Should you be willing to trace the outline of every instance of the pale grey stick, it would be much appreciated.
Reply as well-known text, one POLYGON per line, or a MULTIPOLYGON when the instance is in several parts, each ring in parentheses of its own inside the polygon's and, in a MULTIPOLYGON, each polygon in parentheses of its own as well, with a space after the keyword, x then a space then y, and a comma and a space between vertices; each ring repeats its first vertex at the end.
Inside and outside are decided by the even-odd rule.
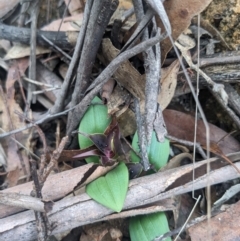
POLYGON ((37 198, 21 194, 15 193, 1 193, 0 191, 0 203, 6 205, 18 207, 26 209, 29 209, 41 212, 43 212, 45 211, 44 206, 44 202, 37 198))

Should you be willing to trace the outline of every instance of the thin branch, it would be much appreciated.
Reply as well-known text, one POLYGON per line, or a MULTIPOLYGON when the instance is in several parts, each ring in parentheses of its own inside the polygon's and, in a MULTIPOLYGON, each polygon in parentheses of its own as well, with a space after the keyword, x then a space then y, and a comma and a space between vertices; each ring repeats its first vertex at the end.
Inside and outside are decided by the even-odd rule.
MULTIPOLYGON (((144 124, 145 128, 143 131, 146 133, 142 136, 146 138, 146 145, 149 146, 151 142, 151 140, 153 129, 153 124, 157 108, 157 101, 159 90, 160 67, 161 66, 160 61, 160 45, 159 42, 156 46, 156 51, 154 55, 153 47, 148 49, 144 52, 143 52, 145 72, 146 73, 145 96, 145 107, 144 124)), ((136 13, 139 24, 144 17, 144 12, 142 2, 141 0, 134 0, 134 6, 138 13, 136 13)), ((143 32, 142 41, 148 40, 149 36, 149 32, 147 27, 143 32)), ((153 31, 157 30, 156 29, 156 25, 153 25, 153 31)))
POLYGON ((210 91, 215 98, 228 114, 234 122, 238 128, 239 130, 240 128, 240 120, 238 116, 228 107, 218 93, 217 93, 210 88, 209 89, 210 91))
MULTIPOLYGON (((31 29, 30 48, 29 68, 29 78, 32 79, 36 79, 36 51, 37 27, 37 21, 39 13, 40 6, 41 0, 35 0, 30 3, 33 5, 31 13, 31 29)), ((32 96, 32 90, 33 92, 36 88, 35 85, 33 85, 29 83, 28 86, 27 97, 27 101, 29 104, 32 100, 32 103, 36 103, 36 97, 34 96, 32 96)))
POLYGON ((83 21, 77 40, 74 53, 69 67, 68 68, 65 79, 62 85, 61 90, 61 91, 57 97, 57 98, 54 105, 51 109, 50 112, 51 114, 55 114, 63 110, 64 108, 64 103, 70 84, 73 74, 75 68, 78 62, 78 61, 83 44, 83 42, 87 27, 90 15, 93 0, 88 0, 85 7, 83 21))
POLYGON ((51 46, 55 49, 56 49, 56 51, 60 53, 68 59, 71 60, 72 59, 71 56, 70 56, 60 48, 53 43, 53 42, 43 35, 40 36, 51 46))
POLYGON ((63 137, 59 145, 56 150, 54 150, 49 163, 45 169, 43 170, 43 174, 41 178, 41 182, 44 183, 49 175, 50 173, 57 164, 57 162, 65 146, 67 141, 68 141, 68 137, 63 137))
POLYGON ((168 35, 169 36, 171 36, 172 33, 171 26, 168 16, 166 12, 163 4, 163 0, 159 1, 160 0, 146 0, 146 1, 151 7, 159 16, 165 28, 168 35))
MULTIPOLYGON (((92 72, 92 70, 98 50, 102 40, 103 35, 112 15, 116 9, 118 5, 118 0, 106 0, 104 1, 94 1, 92 7, 90 17, 87 28, 85 36, 82 50, 78 67, 75 87, 72 96, 71 107, 76 105, 81 101, 86 90, 90 84, 90 79, 92 72)), ((73 117, 73 113, 71 111, 68 117, 67 128, 67 132, 69 133, 68 129, 73 117)))
MULTIPOLYGON (((134 32, 121 50, 121 52, 123 52, 132 47, 139 39, 142 36, 143 32, 151 21, 154 15, 154 11, 150 9, 148 10, 147 10, 146 14, 142 16, 142 17, 138 23, 138 25, 134 32)), ((134 9, 135 7, 135 3, 133 1, 134 5, 134 9)), ((137 12, 136 14, 138 14, 137 12)), ((138 9, 137 10, 138 12, 138 9)))
MULTIPOLYGON (((63 49, 68 50, 69 50, 75 47, 76 41, 78 37, 78 32, 72 32, 70 33, 61 31, 57 33, 56 31, 47 31, 37 30, 37 45, 47 47, 49 47, 49 44, 44 41, 41 36, 42 35, 44 36, 52 42, 57 46, 63 49), (58 38, 56 38, 57 36, 58 34, 58 38)), ((31 31, 29 28, 24 28, 16 27, 0 23, 0 33, 1 39, 5 39, 10 41, 17 42, 28 45, 30 45, 30 41, 31 31)))
MULTIPOLYGON (((26 147, 13 137, 10 138, 19 145, 19 146, 25 150, 26 150, 27 154, 29 154, 35 158, 38 159, 40 159, 37 155, 32 152, 26 147)), ((7 133, 6 131, 1 128, 0 129, 2 132, 7 133)))
POLYGON ((35 80, 33 80, 24 76, 23 78, 24 80, 36 85, 45 87, 54 88, 62 88, 59 86, 54 86, 50 84, 46 84, 35 80))
POLYGON ((20 207, 24 209, 30 209, 41 212, 45 212, 44 205, 44 201, 43 203, 40 199, 36 198, 30 196, 17 193, 0 193, 0 203, 2 204, 11 206, 20 207))
POLYGON ((24 127, 22 127, 18 129, 13 130, 5 133, 0 134, 0 139, 3 138, 4 138, 10 135, 15 134, 17 133, 25 130, 35 126, 35 125, 39 125, 51 120, 57 117, 59 117, 63 115, 65 115, 70 111, 76 108, 76 106, 73 107, 68 109, 62 112, 60 112, 55 114, 51 114, 48 112, 44 114, 42 118, 37 121, 33 123, 28 124, 24 127))
POLYGON ((142 118, 141 112, 140 109, 139 101, 135 98, 134 100, 135 112, 137 126, 137 130, 139 143, 139 147, 141 151, 141 161, 145 171, 149 170, 150 168, 149 160, 148 159, 147 146, 145 132, 144 124, 142 118))
MULTIPOLYGON (((47 216, 45 212, 34 211, 36 222, 36 226, 38 233, 38 241, 43 241, 47 240, 48 236, 51 234, 51 230, 49 221, 47 216)), ((42 191, 42 186, 39 181, 39 176, 37 172, 36 163, 35 161, 32 161, 31 169, 32 173, 33 183, 33 190, 31 193, 31 195, 40 199, 42 199, 42 194, 41 189, 42 191)))
POLYGON ((228 101, 228 96, 225 90, 224 89, 224 85, 220 84, 216 84, 207 74, 200 69, 194 64, 193 64, 188 48, 184 47, 180 44, 177 42, 174 43, 181 52, 186 61, 190 67, 192 69, 199 73, 207 82, 208 84, 212 86, 212 90, 217 93, 219 93, 225 104, 226 105, 228 101))
POLYGON ((240 115, 240 107, 239 109, 240 103, 240 96, 238 92, 233 88, 234 87, 227 83, 225 84, 224 84, 226 92, 228 93, 229 99, 229 105, 235 112, 239 117, 240 115))

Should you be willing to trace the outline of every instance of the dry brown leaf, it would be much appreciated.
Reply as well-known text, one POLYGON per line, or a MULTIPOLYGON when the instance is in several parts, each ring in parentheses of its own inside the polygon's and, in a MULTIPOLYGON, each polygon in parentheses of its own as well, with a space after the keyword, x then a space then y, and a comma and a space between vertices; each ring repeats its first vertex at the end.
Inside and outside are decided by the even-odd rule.
MULTIPOLYGON (((17 144, 12 140, 9 140, 7 148, 7 153, 6 151, 7 157, 7 171, 9 172, 22 169, 21 166, 21 161, 19 156, 17 144)), ((23 172, 18 176, 23 175, 24 175, 23 172)))
MULTIPOLYGON (((22 122, 22 120, 13 112, 16 111, 22 113, 22 111, 19 105, 15 101, 15 89, 14 85, 17 79, 18 80, 22 75, 23 77, 24 73, 28 67, 29 63, 28 58, 25 58, 21 59, 17 60, 19 61, 15 61, 13 65, 9 67, 8 74, 6 82, 6 93, 7 103, 9 107, 10 111, 10 116, 14 126, 17 128, 23 127, 26 124, 22 122)), ((9 119, 7 122, 8 117, 5 109, 3 116, 3 128, 5 131, 9 130, 8 126, 9 124, 9 119)))
POLYGON ((17 169, 9 171, 6 179, 8 183, 8 188, 16 186, 18 182, 18 180, 20 176, 20 171, 18 167, 15 168, 17 169))
MULTIPOLYGON (((54 90, 45 92, 44 95, 53 103, 55 102, 56 98, 59 94, 62 83, 61 79, 53 72, 51 71, 41 63, 42 62, 37 61, 37 81, 44 84, 52 85, 52 87, 57 87, 54 90)), ((47 88, 44 86, 39 87, 43 90, 47 88)))
MULTIPOLYGON (((115 79, 134 96, 141 100, 145 100, 145 75, 141 75, 131 64, 130 61, 125 61, 117 70, 114 74, 115 79)), ((179 61, 174 61, 170 67, 163 69, 162 83, 163 85, 162 87, 163 89, 158 99, 158 102, 161 101, 163 107, 168 105, 171 99, 174 94, 176 86, 176 77, 179 67, 179 61)), ((102 49, 105 60, 105 64, 107 64, 118 55, 120 51, 114 47, 109 39, 104 39, 102 42, 102 49)))
POLYGON ((64 63, 62 63, 59 67, 58 69, 59 73, 64 80, 68 69, 68 65, 64 63))
MULTIPOLYGON (((194 138, 194 124, 195 120, 193 116, 174 110, 169 110, 167 109, 163 111, 164 119, 166 124, 167 130, 169 134, 180 139, 189 141, 193 142, 194 138)), ((214 142, 217 143, 221 150, 225 154, 232 153, 240 150, 240 146, 239 142, 232 137, 227 135, 227 133, 213 124, 209 123, 210 133, 210 142, 214 142), (222 138, 226 136, 226 138, 222 138)), ((206 145, 206 130, 204 124, 202 120, 198 120, 197 129, 197 142, 204 146, 206 145)))
MULTIPOLYGON (((28 175, 29 177, 30 175, 30 169, 29 160, 27 156, 25 151, 19 151, 19 147, 17 146, 16 142, 11 139, 7 142, 7 147, 5 147, 7 155, 7 168, 8 174, 7 179, 8 183, 8 187, 12 187, 25 181, 28 175), (23 165, 26 171, 26 174, 23 168, 23 165), (21 176, 23 178, 20 180, 21 176)), ((25 138, 22 138, 21 144, 25 145, 24 141, 26 142, 27 137, 23 137, 25 138)), ((17 135, 19 141, 23 135, 17 135)))
POLYGON ((180 166, 183 159, 187 158, 191 160, 192 160, 193 157, 192 156, 190 153, 181 153, 177 155, 170 159, 168 163, 163 168, 162 167, 160 171, 163 171, 175 168, 180 166))
POLYGON ((210 219, 210 223, 206 220, 198 224, 193 226, 188 230, 192 241, 213 240, 222 241, 239 240, 240 234, 239 224, 240 222, 240 201, 236 202, 238 203, 231 205, 228 209, 227 207, 226 211, 215 216, 210 219), (211 234, 210 238, 209 234, 211 234))
POLYGON ((132 7, 133 7, 132 2, 131 0, 119 0, 119 7, 127 10, 128 9, 132 7))
MULTIPOLYGON (((123 16, 125 11, 128 10, 133 7, 132 1, 130 0, 119 0, 118 8, 116 10, 113 14, 109 23, 111 24, 109 25, 113 24, 114 20, 117 19, 122 19, 123 16)), ((134 24, 133 19, 134 21, 134 17, 130 17, 125 23, 126 28, 124 27, 122 28, 127 29, 134 24)))
MULTIPOLYGON (((199 211, 197 208, 193 211, 194 203, 195 205, 195 200, 192 198, 191 198, 189 194, 181 194, 183 195, 175 196, 174 198, 176 205, 176 209, 173 210, 173 214, 174 218, 175 228, 183 227, 185 223, 191 212, 192 210, 193 212, 191 215, 190 221, 191 220, 199 216, 199 211)), ((187 237, 183 240, 189 240, 187 237)), ((182 240, 181 238, 179 241, 182 240)))
POLYGON ((6 71, 8 71, 8 66, 6 62, 0 57, 0 67, 4 69, 6 71))
POLYGON ((7 160, 5 152, 3 148, 2 147, 1 142, 0 145, 0 168, 4 167, 4 170, 7 164, 7 160))
MULTIPOLYGON (((22 114, 22 110, 19 105, 15 100, 15 89, 14 85, 17 79, 24 73, 28 66, 28 59, 22 59, 14 63, 9 69, 6 84, 6 96, 7 106, 9 110, 9 115, 5 103, 3 106, 2 123, 3 123, 2 127, 4 131, 8 131, 14 128, 14 129, 23 127, 25 124, 21 118, 14 112, 17 111, 22 114)), ((22 156, 23 160, 21 161, 20 157, 18 152, 19 148, 13 140, 9 139, 9 141, 5 147, 6 148, 8 167, 7 171, 15 171, 18 167, 21 171, 21 176, 25 174, 29 174, 29 165, 27 155, 22 152, 22 156), (27 173, 22 172, 22 165, 26 165, 25 166, 27 173)), ((29 133, 29 129, 19 133, 15 135, 18 140, 24 145, 26 144, 29 133)))
POLYGON ((112 241, 121 240, 122 234, 122 232, 117 228, 113 228, 111 224, 107 223, 103 223, 99 224, 91 224, 84 227, 84 235, 81 235, 80 241, 112 241))
MULTIPOLYGON (((113 75, 117 81, 119 81, 121 85, 125 87, 132 95, 142 100, 145 98, 144 92, 145 86, 145 76, 141 75, 131 64, 130 61, 125 61, 125 62, 121 64, 119 68, 115 71, 114 75, 113 75)), ((102 44, 102 48, 103 54, 106 59, 106 65, 110 62, 118 55, 120 51, 113 46, 110 40, 111 39, 103 39, 102 44)))
POLYGON ((115 83, 116 83, 114 79, 112 78, 111 78, 103 85, 102 90, 101 96, 105 103, 108 103, 108 101, 113 91, 115 83))
POLYGON ((0 1, 0 18, 2 18, 4 16, 16 6, 20 1, 21 0, 13 0, 3 1, 4 0, 0 1))
MULTIPOLYGON (((25 45, 14 45, 8 52, 5 56, 4 58, 5 60, 16 59, 22 58, 28 56, 30 56, 30 47, 25 45)), ((38 46, 36 48, 36 55, 45 54, 45 53, 49 53, 52 51, 49 49, 38 46)))
POLYGON ((71 31, 79 31, 80 27, 82 23, 83 15, 82 13, 72 16, 68 17, 65 17, 63 20, 61 19, 56 20, 47 25, 42 28, 42 30, 47 31, 62 31, 66 32, 71 31), (60 30, 59 28, 60 26, 60 30), (74 24, 75 23, 77 24, 74 24))
POLYGON ((120 241, 122 236, 122 233, 119 229, 115 228, 110 228, 109 232, 112 239, 115 240, 116 240, 116 239, 120 241))
POLYGON ((6 52, 11 48, 11 44, 10 41, 3 39, 1 39, 0 42, 0 48, 4 50, 6 52))
POLYGON ((125 105, 128 105, 131 99, 131 96, 130 96, 128 91, 127 90, 123 88, 118 85, 116 85, 113 91, 110 96, 110 98, 107 103, 108 110, 108 114, 112 115, 116 113, 122 108, 119 108, 125 105))
MULTIPOLYGON (((204 10, 212 0, 201 0, 203 1, 195 0, 184 0, 186 1, 178 0, 168 0, 163 3, 170 22, 172 29, 172 37, 174 41, 178 38, 181 33, 189 26, 193 17, 204 10)), ((165 59, 167 54, 172 47, 172 42, 167 38, 161 42, 161 53, 162 63, 163 63, 165 59)), ((158 25, 161 29, 165 29, 164 28, 161 21, 158 17, 157 22, 158 25)))
POLYGON ((83 235, 81 236, 80 241, 86 240, 97 241, 102 241, 104 236, 108 233, 108 227, 107 223, 103 223, 101 224, 95 224, 87 226, 84 227, 84 231, 85 235, 83 237, 83 235), (85 237, 86 236, 88 237, 85 237), (83 238, 84 237, 84 240, 83 238))
POLYGON ((158 103, 160 103, 161 108, 162 112, 168 105, 171 101, 174 95, 177 84, 177 74, 179 70, 179 66, 180 66, 179 60, 175 60, 170 66, 161 69, 161 76, 162 74, 161 81, 161 88, 160 92, 158 96, 158 103))
POLYGON ((137 128, 135 117, 135 115, 133 111, 129 109, 127 109, 124 113, 117 118, 121 132, 121 134, 125 137, 134 134, 137 128))
POLYGON ((136 125, 135 116, 132 110, 129 109, 129 104, 131 100, 131 96, 127 90, 123 88, 122 88, 118 85, 117 84, 113 91, 107 104, 108 109, 108 113, 111 115, 115 114, 117 117, 122 136, 128 136, 134 134, 136 130, 136 125))
POLYGON ((81 1, 77 0, 65 0, 65 3, 68 8, 69 13, 73 16, 74 15, 75 15, 79 14, 83 12, 83 7, 85 6, 82 6, 81 1))

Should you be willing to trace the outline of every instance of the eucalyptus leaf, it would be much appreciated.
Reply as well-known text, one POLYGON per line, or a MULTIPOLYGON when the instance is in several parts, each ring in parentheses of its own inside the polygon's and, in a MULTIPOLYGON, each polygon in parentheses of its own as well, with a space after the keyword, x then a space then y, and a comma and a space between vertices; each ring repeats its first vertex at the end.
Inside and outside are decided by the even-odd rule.
POLYGON ((129 173, 125 163, 121 162, 120 162, 116 168, 115 168, 109 172, 104 176, 98 178, 86 186, 86 193, 93 199, 97 202, 117 212, 121 212, 125 200, 128 188, 129 178, 129 173))
MULTIPOLYGON (((90 106, 87 110, 82 119, 79 126, 79 132, 82 132, 87 134, 104 133, 105 130, 108 126, 111 121, 111 117, 108 117, 107 108, 98 97, 95 97, 92 102, 90 106)), ((92 140, 87 137, 81 134, 78 135, 78 141, 81 149, 86 148, 92 145, 94 145, 93 144, 92 140)), ((89 164, 89 162, 93 162, 98 163, 99 161, 99 157, 93 156, 94 157, 89 157, 85 159, 89 164)))
MULTIPOLYGON (((169 140, 165 138, 164 142, 158 142, 155 131, 152 135, 151 143, 149 147, 147 149, 149 161, 158 171, 161 167, 165 166, 168 160, 170 149, 169 140)), ((138 137, 137 132, 136 132, 133 138, 132 145, 133 149, 138 153, 140 152, 140 149, 138 143, 138 137)), ((130 154, 131 160, 133 162, 140 162, 140 159, 132 150, 130 154)))
MULTIPOLYGON (((160 212, 156 213, 144 215, 141 215, 134 217, 131 218, 129 222, 129 229, 130 233, 131 241, 151 241, 158 236, 162 235, 168 232, 169 232, 169 230, 168 221, 164 212, 160 212)), ((171 241, 171 238, 166 238, 165 241, 171 241)))

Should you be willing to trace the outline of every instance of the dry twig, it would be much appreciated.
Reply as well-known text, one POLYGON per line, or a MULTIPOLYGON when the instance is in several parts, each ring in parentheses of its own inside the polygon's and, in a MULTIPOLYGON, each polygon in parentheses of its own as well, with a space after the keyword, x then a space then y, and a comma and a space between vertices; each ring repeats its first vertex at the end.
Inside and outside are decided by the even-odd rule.
POLYGON ((137 127, 137 131, 138 135, 139 145, 141 152, 141 162, 143 166, 145 171, 149 170, 150 166, 148 158, 147 147, 145 132, 144 127, 146 125, 144 125, 140 109, 139 101, 135 98, 134 100, 135 112, 137 127))
MULTIPOLYGON (((35 0, 30 2, 33 5, 31 13, 31 30, 30 49, 29 68, 29 78, 32 79, 36 79, 36 48, 37 28, 37 22, 41 0, 35 0)), ((36 103, 36 97, 34 96, 32 96, 32 91, 34 91, 36 87, 33 85, 29 83, 28 87, 27 96, 27 100, 29 104, 32 100, 33 103, 36 103)))
POLYGON ((93 0, 88 0, 85 7, 83 21, 80 32, 79 32, 75 49, 72 59, 67 71, 66 76, 61 88, 61 91, 57 97, 56 101, 54 105, 50 111, 51 114, 55 114, 63 110, 64 108, 64 102, 66 98, 67 92, 69 88, 71 80, 72 80, 73 76, 74 69, 76 68, 80 54, 83 44, 83 42, 87 27, 90 15, 93 0))
MULTIPOLYGON (((82 49, 80 57, 80 61, 78 66, 75 87, 72 95, 71 106, 72 107, 79 103, 82 99, 86 90, 90 84, 90 79, 92 72, 92 70, 97 53, 99 47, 104 33, 108 23, 112 15, 116 9, 118 5, 118 0, 108 0, 106 1, 94 1, 91 10, 85 35, 82 49)), ((67 133, 69 133, 69 127, 70 127, 75 114, 74 115, 75 109, 69 113, 68 118, 67 129, 67 133)))
POLYGON ((223 100, 225 105, 227 105, 228 101, 228 96, 224 89, 224 86, 220 84, 216 84, 216 83, 212 81, 212 79, 208 76, 200 69, 194 64, 193 63, 189 52, 189 48, 192 48, 192 46, 187 46, 187 43, 186 46, 183 46, 177 42, 175 42, 175 44, 181 52, 187 63, 188 63, 189 67, 197 72, 199 72, 200 75, 204 77, 204 78, 208 83, 208 84, 212 86, 212 90, 220 95, 223 100))

